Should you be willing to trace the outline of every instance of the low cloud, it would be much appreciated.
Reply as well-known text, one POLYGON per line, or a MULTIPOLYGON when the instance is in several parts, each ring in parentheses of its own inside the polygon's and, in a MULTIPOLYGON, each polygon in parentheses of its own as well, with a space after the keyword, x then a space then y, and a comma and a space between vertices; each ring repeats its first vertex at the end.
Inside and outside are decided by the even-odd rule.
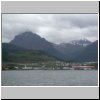
POLYGON ((5 42, 9 42, 17 35, 22 33, 23 32, 27 31, 31 31, 39 35, 49 41, 55 43, 60 43, 67 42, 73 40, 85 38, 91 40, 89 41, 94 41, 98 39, 98 15, 96 14, 2 14, 2 41, 5 42))

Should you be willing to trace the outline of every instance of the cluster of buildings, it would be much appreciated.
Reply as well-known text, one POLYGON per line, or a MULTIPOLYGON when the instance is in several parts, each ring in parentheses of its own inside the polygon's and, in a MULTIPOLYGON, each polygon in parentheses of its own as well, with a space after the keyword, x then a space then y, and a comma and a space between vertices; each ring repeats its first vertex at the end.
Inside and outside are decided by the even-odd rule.
POLYGON ((26 63, 28 64, 24 63, 7 63, 3 64, 2 69, 3 70, 88 70, 95 69, 95 66, 92 66, 91 64, 91 66, 86 63, 69 63, 57 61, 58 62, 49 62, 35 63, 26 63))

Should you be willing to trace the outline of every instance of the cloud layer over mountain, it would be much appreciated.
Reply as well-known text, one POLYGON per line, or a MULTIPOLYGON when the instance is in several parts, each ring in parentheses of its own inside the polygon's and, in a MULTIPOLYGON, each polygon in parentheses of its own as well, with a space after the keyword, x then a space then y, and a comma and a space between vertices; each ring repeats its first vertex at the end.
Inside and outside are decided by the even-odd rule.
POLYGON ((98 39, 98 15, 96 14, 2 14, 2 41, 5 42, 10 42, 16 35, 26 31, 32 31, 32 32, 37 34, 51 42, 56 43, 60 43, 67 42, 73 40, 85 38, 89 39, 90 41, 94 41, 98 39))

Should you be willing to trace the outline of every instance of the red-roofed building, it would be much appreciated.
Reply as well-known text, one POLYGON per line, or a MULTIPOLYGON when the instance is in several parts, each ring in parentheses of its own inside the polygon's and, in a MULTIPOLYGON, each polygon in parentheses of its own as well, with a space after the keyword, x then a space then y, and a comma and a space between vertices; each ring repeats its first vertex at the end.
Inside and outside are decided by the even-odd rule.
POLYGON ((72 66, 72 68, 77 69, 82 69, 87 70, 95 68, 95 66, 72 66))

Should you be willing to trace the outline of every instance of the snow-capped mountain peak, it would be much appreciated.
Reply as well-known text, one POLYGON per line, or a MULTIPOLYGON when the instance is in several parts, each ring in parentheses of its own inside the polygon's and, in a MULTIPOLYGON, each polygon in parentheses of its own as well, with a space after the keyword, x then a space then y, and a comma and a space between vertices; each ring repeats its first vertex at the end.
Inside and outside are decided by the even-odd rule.
POLYGON ((68 42, 71 44, 75 45, 86 46, 90 44, 91 42, 89 40, 85 39, 80 39, 82 40, 75 40, 68 42))

